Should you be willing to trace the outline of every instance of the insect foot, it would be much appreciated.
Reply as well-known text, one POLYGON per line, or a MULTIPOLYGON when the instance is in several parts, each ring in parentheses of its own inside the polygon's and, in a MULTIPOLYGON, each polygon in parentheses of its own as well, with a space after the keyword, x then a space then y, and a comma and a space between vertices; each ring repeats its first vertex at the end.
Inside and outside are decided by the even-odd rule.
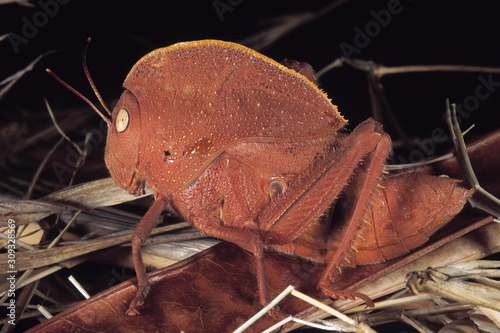
POLYGON ((359 298, 365 301, 367 307, 373 307, 375 306, 373 302, 370 297, 365 294, 354 292, 343 290, 336 290, 326 286, 321 286, 321 289, 324 294, 329 296, 330 298, 337 299, 345 300, 347 299, 354 300, 355 298, 359 298))
POLYGON ((141 306, 144 302, 144 301, 148 294, 150 289, 150 285, 148 285, 141 287, 140 285, 134 298, 130 304, 128 309, 126 313, 129 316, 133 316, 140 315, 140 313, 137 309, 137 307, 141 306))

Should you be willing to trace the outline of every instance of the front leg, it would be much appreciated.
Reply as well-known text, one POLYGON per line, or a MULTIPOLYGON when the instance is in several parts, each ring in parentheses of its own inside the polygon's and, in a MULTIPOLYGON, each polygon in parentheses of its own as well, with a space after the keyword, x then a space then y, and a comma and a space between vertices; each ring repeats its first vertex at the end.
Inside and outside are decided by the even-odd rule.
POLYGON ((133 260, 138 282, 138 288, 135 297, 131 302, 127 311, 127 315, 132 316, 139 314, 137 307, 143 304, 145 298, 146 298, 150 288, 144 263, 142 259, 141 248, 142 244, 148 239, 160 215, 167 205, 167 198, 157 198, 153 204, 139 223, 132 237, 132 248, 133 260))

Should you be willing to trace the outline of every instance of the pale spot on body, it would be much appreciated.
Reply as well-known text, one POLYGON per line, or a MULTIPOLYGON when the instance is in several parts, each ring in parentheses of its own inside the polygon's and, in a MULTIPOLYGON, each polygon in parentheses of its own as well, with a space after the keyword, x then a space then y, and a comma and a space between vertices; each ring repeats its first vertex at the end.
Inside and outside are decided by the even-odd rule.
POLYGON ((184 95, 188 95, 189 96, 192 92, 193 89, 191 85, 186 85, 185 87, 181 89, 181 91, 184 95))

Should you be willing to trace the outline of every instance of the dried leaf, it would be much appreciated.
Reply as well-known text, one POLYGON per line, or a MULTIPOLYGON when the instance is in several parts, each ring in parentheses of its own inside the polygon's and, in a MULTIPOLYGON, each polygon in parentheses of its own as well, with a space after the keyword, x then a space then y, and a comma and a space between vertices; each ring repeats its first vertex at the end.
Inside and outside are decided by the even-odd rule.
POLYGON ((487 307, 494 310, 500 311, 500 289, 479 283, 466 281, 462 278, 449 275, 442 272, 438 269, 428 268, 426 271, 411 272, 408 277, 408 287, 415 293, 429 293, 454 300, 458 302, 472 304, 487 307))
MULTIPOLYGON (((117 204, 134 200, 141 197, 130 194, 121 188, 110 178, 107 178, 78 185, 55 192, 37 200, 23 200, 7 202, 0 202, 0 215, 3 221, 10 219, 14 219, 18 225, 36 222, 43 218, 52 214, 67 210, 90 210, 99 207, 116 205, 117 204)), ((152 190, 146 190, 146 195, 152 194, 152 190)))
MULTIPOLYGON (((238 327, 260 309, 253 256, 235 245, 225 242, 177 264, 149 274, 152 288, 139 316, 129 317, 124 314, 136 290, 135 280, 127 281, 100 294, 58 315, 27 332, 48 332, 77 330, 81 332, 146 332, 157 331, 160 327, 162 332, 197 331, 231 331, 238 327)), ((414 254, 418 259, 389 274, 385 274, 378 279, 367 284, 358 290, 374 297, 391 292, 397 288, 404 287, 406 272, 430 265, 441 265, 466 259, 479 258, 500 249, 500 239, 496 236, 500 231, 500 224, 490 223, 424 256, 419 253, 414 254)), ((304 292, 317 298, 321 298, 315 287, 324 267, 274 252, 268 252, 266 256, 266 272, 268 277, 270 296, 274 297, 291 284, 304 292)), ((276 318, 267 315, 246 332, 260 332, 290 313, 307 320, 311 318, 316 309, 307 310, 308 305, 292 297, 287 298, 279 305, 280 309, 276 318)), ((359 301, 334 301, 333 306, 337 309, 343 310, 353 307, 359 301)), ((314 318, 324 315, 315 313, 314 318)), ((492 219, 478 222, 483 224, 492 219)))
POLYGON ((448 324, 440 330, 439 329, 438 333, 479 333, 479 330, 477 326, 472 320, 468 319, 463 319, 461 320, 455 320, 448 324))
MULTIPOLYGON (((132 236, 132 232, 127 235, 91 241, 87 241, 71 245, 56 247, 48 249, 44 249, 27 251, 20 251, 16 253, 16 270, 21 271, 45 266, 53 264, 85 254, 93 252, 130 241, 132 236)), ((184 222, 173 225, 157 228, 153 230, 152 235, 182 228, 189 227, 188 223, 184 222)), ((0 271, 8 271, 8 253, 0 254, 0 271)))

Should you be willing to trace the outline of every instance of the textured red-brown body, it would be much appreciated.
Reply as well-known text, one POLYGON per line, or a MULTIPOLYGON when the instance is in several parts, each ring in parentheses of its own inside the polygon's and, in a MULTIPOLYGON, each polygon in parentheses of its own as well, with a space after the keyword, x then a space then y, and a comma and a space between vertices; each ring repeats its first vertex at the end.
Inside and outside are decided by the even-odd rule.
POLYGON ((128 134, 134 138, 118 138, 116 144, 111 130, 108 136, 106 161, 111 172, 115 171, 110 161, 122 148, 124 142, 133 143, 123 159, 128 159, 140 176, 148 181, 150 186, 158 190, 167 189, 169 193, 178 193, 196 180, 205 169, 227 148, 245 142, 294 142, 326 137, 337 132, 346 122, 327 98, 316 86, 301 75, 251 50, 236 44, 214 41, 200 41, 178 44, 154 51, 144 57, 132 68, 123 85, 127 91, 115 108, 116 112, 126 105, 131 115, 131 126, 136 120, 141 123, 128 134), (131 155, 140 154, 132 162, 131 155))
POLYGON ((140 254, 140 245, 148 236, 158 216, 165 207, 169 206, 206 234, 233 242, 254 253, 256 257, 261 301, 266 303, 265 270, 262 259, 264 246, 270 247, 329 265, 319 285, 325 291, 341 297, 350 297, 354 294, 334 292, 329 284, 331 275, 340 265, 373 264, 400 256, 423 244, 431 234, 460 211, 470 193, 457 185, 455 180, 432 177, 425 178, 412 174, 382 178, 384 163, 390 147, 390 139, 378 123, 370 119, 358 126, 350 135, 340 131, 346 122, 323 92, 306 77, 254 51, 236 44, 209 40, 178 44, 154 51, 144 57, 134 66, 124 82, 125 91, 112 114, 106 150, 106 163, 115 181, 130 192, 138 192, 145 186, 153 189, 156 201, 138 226, 133 242, 134 259, 140 287, 128 313, 135 314, 147 293, 148 287, 140 254), (343 217, 334 224, 320 218, 341 195, 342 199, 337 208, 343 217))

